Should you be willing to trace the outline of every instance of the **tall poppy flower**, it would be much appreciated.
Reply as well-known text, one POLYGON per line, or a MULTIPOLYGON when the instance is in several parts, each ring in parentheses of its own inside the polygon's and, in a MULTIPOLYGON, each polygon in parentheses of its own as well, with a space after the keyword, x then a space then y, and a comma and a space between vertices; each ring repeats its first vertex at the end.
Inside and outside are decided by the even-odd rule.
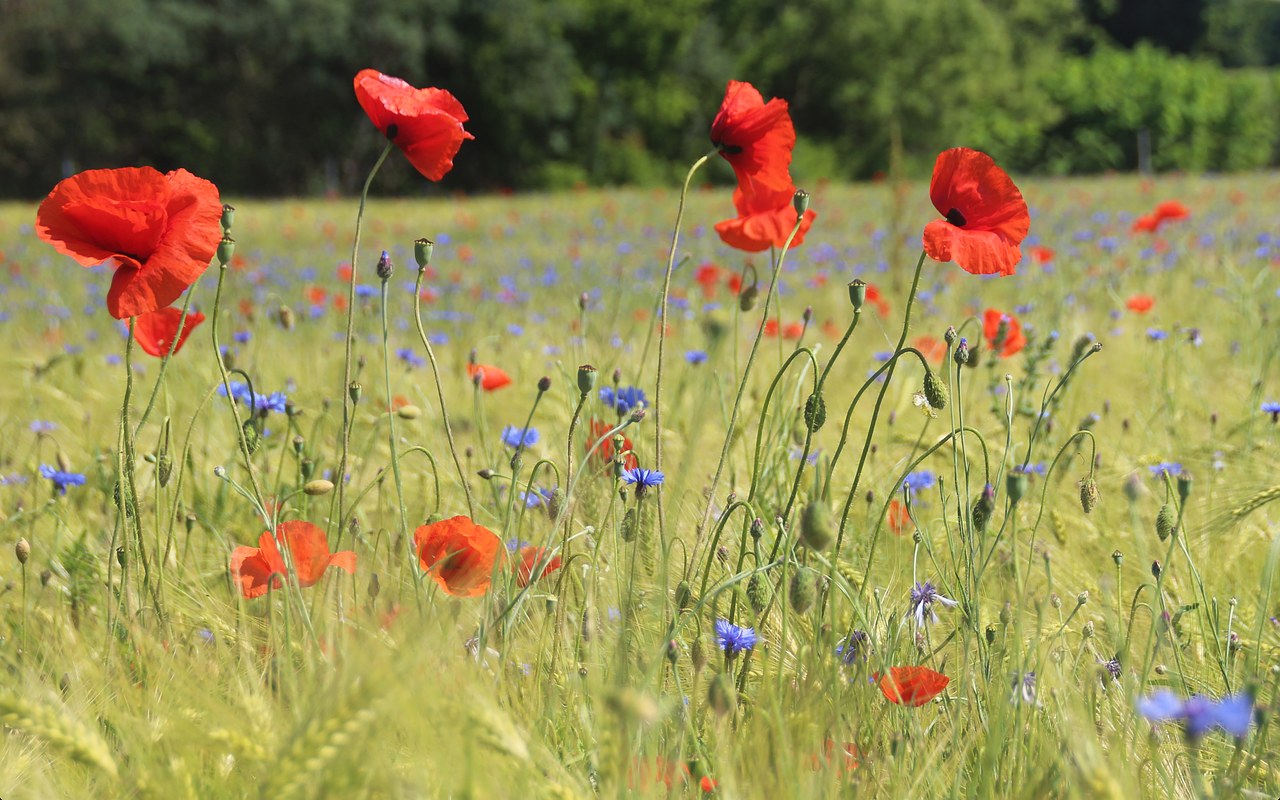
MULTIPOLYGON (((738 213, 738 217, 716 223, 715 229, 725 243, 732 247, 749 252, 760 252, 772 246, 782 248, 795 225, 798 217, 793 202, 795 187, 789 183, 782 190, 763 189, 750 193, 744 192, 741 185, 734 190, 733 201, 738 213)), ((792 247, 800 246, 816 215, 815 210, 806 210, 792 247)))
POLYGON ((169 353, 169 349, 176 335, 177 343, 173 350, 174 356, 180 351, 195 327, 204 321, 204 315, 197 311, 189 312, 179 334, 178 327, 182 315, 181 308, 167 307, 137 317, 134 323, 134 335, 143 351, 154 357, 166 357, 169 353))
POLYGON ((1132 311, 1139 314, 1145 314, 1154 306, 1155 300, 1151 295, 1139 294, 1131 296, 1127 299, 1126 304, 1127 308, 1132 311))
POLYGON ((889 673, 879 678, 880 689, 887 699, 896 704, 918 707, 927 703, 943 691, 949 683, 949 677, 926 667, 918 666, 899 666, 890 668, 889 673))
POLYGON ((545 549, 531 546, 526 546, 519 550, 519 562, 516 567, 517 585, 521 588, 559 569, 562 565, 559 556, 553 556, 549 560, 545 549), (534 573, 539 564, 543 565, 536 575, 534 573))
POLYGON ((473 378, 482 371, 481 388, 485 391, 494 391, 513 383, 510 377, 504 370, 492 365, 468 363, 467 368, 468 375, 473 378))
POLYGON ((749 191, 762 190, 781 191, 791 186, 789 168, 796 139, 786 100, 775 98, 766 104, 760 92, 748 82, 730 81, 720 108, 712 124, 710 138, 733 168, 740 184, 749 191))
POLYGON ((448 91, 435 88, 417 89, 401 79, 386 75, 372 69, 364 69, 354 77, 354 88, 359 103, 379 131, 398 146, 417 170, 429 180, 439 181, 451 170, 455 156, 463 141, 474 137, 462 128, 468 117, 460 102, 448 91))
POLYGON ((354 575, 356 558, 354 551, 344 551, 330 554, 324 531, 312 523, 297 520, 280 523, 274 536, 269 531, 261 534, 258 547, 239 546, 233 552, 230 563, 232 577, 245 598, 252 599, 265 594, 269 588, 281 588, 281 575, 286 573, 286 566, 277 544, 283 540, 291 554, 298 583, 301 587, 313 586, 330 566, 336 566, 354 575))
POLYGON ((1026 340, 1022 333, 1020 324, 1016 317, 992 308, 985 311, 983 317, 983 334, 988 343, 990 349, 998 351, 1001 358, 1007 358, 1019 352, 1026 345, 1026 340), (997 340, 1001 335, 1002 324, 1006 325, 1002 339, 997 340))
POLYGON ((930 188, 930 200, 944 218, 927 223, 923 236, 924 249, 930 258, 940 262, 952 261, 971 274, 1012 276, 1021 257, 1020 244, 1029 231, 1030 220, 1028 207, 1020 192, 1006 173, 986 154, 967 148, 956 148, 940 153, 936 160, 930 188))
POLYGON ((458 516, 420 527, 414 532, 414 543, 419 555, 420 565, 440 586, 447 594, 458 597, 475 597, 484 595, 489 589, 495 563, 506 558, 498 536, 465 516, 458 516))
POLYGON ((84 266, 96 266, 110 260, 116 267, 107 297, 107 309, 117 320, 139 316, 170 305, 203 273, 215 255, 222 236, 221 226, 222 206, 216 186, 181 169, 165 174, 149 167, 88 170, 57 183, 37 212, 36 230, 40 238, 84 266))

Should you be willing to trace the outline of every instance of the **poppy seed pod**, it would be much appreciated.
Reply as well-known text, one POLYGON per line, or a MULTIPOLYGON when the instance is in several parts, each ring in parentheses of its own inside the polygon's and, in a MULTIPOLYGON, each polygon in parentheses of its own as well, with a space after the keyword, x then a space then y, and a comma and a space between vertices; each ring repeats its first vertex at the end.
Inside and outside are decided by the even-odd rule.
POLYGON ((292 444, 295 454, 299 456, 303 453, 305 445, 305 439, 300 435, 295 435, 292 440, 292 444))
POLYGON ((949 399, 949 391, 947 387, 935 373, 931 371, 926 374, 924 381, 924 394, 931 407, 938 410, 945 409, 949 399))
POLYGON ((315 465, 313 460, 309 458, 304 458, 300 460, 299 465, 300 472, 304 480, 310 480, 310 479, 314 473, 315 465))
POLYGON ((328 493, 333 490, 334 485, 331 481, 323 479, 309 481, 304 487, 304 493, 310 496, 320 496, 328 493))
POLYGON ((1156 531, 1160 540, 1165 541, 1175 533, 1176 521, 1176 514, 1171 504, 1166 503, 1161 508, 1158 513, 1156 520, 1156 531))
POLYGON ((357 382, 351 382, 348 388, 349 396, 353 405, 358 405, 360 401, 362 393, 362 386, 357 382))
POLYGON ((800 537, 805 544, 815 551, 820 552, 829 547, 832 541, 835 522, 832 512, 826 504, 820 501, 815 501, 808 504, 803 511, 801 516, 800 537))
POLYGON ((825 425, 827 414, 825 401, 821 393, 810 395, 806 401, 804 409, 804 419, 807 429, 812 433, 816 433, 825 425))
POLYGON ((1029 484, 1028 475, 1020 470, 1014 470, 1006 477, 1006 492, 1009 497, 1011 502, 1015 504, 1026 494, 1029 484))
POLYGON ((424 270, 429 265, 433 253, 434 243, 431 239, 421 238, 415 241, 414 246, 415 259, 420 270, 424 270))
POLYGON ((584 396, 589 394, 593 391, 598 375, 598 370, 594 366, 587 364, 578 366, 577 379, 577 385, 580 392, 584 396))
POLYGON ((1086 514, 1091 513, 1099 501, 1100 495, 1096 482, 1090 475, 1080 481, 1080 499, 1082 508, 1086 514))
POLYGON ((809 569, 801 568, 796 571, 790 584, 789 599, 792 609, 798 614, 802 615, 808 612, 813 605, 816 597, 816 577, 809 569))
POLYGON ((721 672, 716 674, 710 682, 708 689, 708 701, 713 710, 722 717, 735 711, 737 706, 737 694, 731 678, 727 673, 721 672))
POLYGON ((1180 504, 1184 506, 1190 494, 1193 478, 1192 474, 1184 469, 1177 477, 1176 482, 1176 487, 1180 502, 1180 504))
POLYGON ((228 236, 224 235, 218 245, 216 253, 220 265, 224 267, 232 260, 235 248, 235 241, 228 236))
POLYGON ((233 225, 235 208, 227 204, 223 204, 220 222, 224 235, 229 233, 233 225))
POLYGON ((24 538, 20 538, 15 546, 15 554, 20 565, 25 565, 29 559, 31 551, 31 547, 28 541, 24 538))
POLYGON ((185 526, 188 533, 192 532, 195 526, 197 519, 194 514, 188 514, 184 521, 185 526))
POLYGON ((848 290, 850 301, 855 311, 859 310, 865 305, 867 290, 867 283, 858 278, 848 284, 848 290))
POLYGON ((799 218, 803 216, 809 207, 810 201, 810 196, 808 192, 802 189, 798 189, 793 196, 793 205, 799 218))
POLYGON ((759 292, 757 286, 753 283, 752 285, 744 288, 739 295, 739 307, 742 312, 749 312, 755 307, 759 292))

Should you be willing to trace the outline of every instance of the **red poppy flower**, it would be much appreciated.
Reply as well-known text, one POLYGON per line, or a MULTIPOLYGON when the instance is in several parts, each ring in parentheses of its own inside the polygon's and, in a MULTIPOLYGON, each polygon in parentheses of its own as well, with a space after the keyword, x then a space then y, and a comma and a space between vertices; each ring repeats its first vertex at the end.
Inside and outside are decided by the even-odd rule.
POLYGON ((899 499, 895 499, 890 502, 887 513, 887 518, 891 531, 896 535, 900 535, 913 526, 910 516, 905 505, 899 499))
POLYGON ((803 334, 805 330, 805 325, 801 322, 794 322, 787 325, 783 331, 784 338, 791 340, 798 340, 803 334))
POLYGON ((691 775, 687 765, 658 756, 651 759, 640 757, 635 758, 628 773, 628 789, 643 791, 654 785, 662 782, 670 792, 677 779, 682 783, 691 775))
POLYGON ((173 351, 175 355, 180 351, 193 330, 206 318, 199 311, 190 311, 183 325, 182 331, 178 335, 178 325, 182 315, 181 309, 172 306, 138 316, 134 323, 134 335, 143 351, 154 357, 164 357, 168 355, 170 347, 176 333, 178 341, 173 351))
MULTIPOLYGON (((590 427, 590 434, 585 443, 586 450, 590 451, 597 441, 614 427, 603 421, 592 419, 590 427)), ((603 441, 595 451, 595 457, 603 464, 612 461, 617 454, 611 438, 603 441)), ((638 466, 638 461, 632 451, 632 442, 624 436, 623 441, 623 452, 629 453, 624 458, 624 468, 633 469, 638 466)))
POLYGON ((735 295, 739 294, 742 288, 742 274, 735 272, 730 274, 727 280, 727 288, 735 295))
POLYGON ((710 261, 701 264, 694 270, 693 275, 694 280, 702 286, 705 297, 710 298, 715 297, 722 269, 710 261))
POLYGON ((878 314, 882 316, 888 316, 891 310, 890 306, 879 291, 877 287, 872 284, 867 284, 865 300, 875 306, 878 314))
POLYGON ((945 342, 930 336, 922 336, 914 339, 913 346, 925 356, 926 360, 932 363, 941 363, 946 356, 947 346, 945 342))
POLYGON ((1182 203, 1176 200, 1170 200, 1159 203, 1151 214, 1141 216, 1135 220, 1131 228, 1131 232, 1156 232, 1166 221, 1179 221, 1187 218, 1190 214, 1189 209, 1182 203))
POLYGON ((181 169, 165 174, 149 167, 86 171, 58 183, 38 209, 36 227, 39 237, 83 266, 95 266, 111 260, 117 265, 107 297, 107 309, 117 319, 139 316, 170 305, 201 275, 215 255, 222 236, 220 221, 223 211, 216 186, 181 169))
POLYGON ((354 575, 356 559, 353 550, 330 554, 324 531, 311 523, 296 520, 282 523, 277 529, 274 537, 268 531, 261 534, 258 547, 239 546, 233 552, 230 563, 232 576, 245 598, 250 599, 263 595, 271 588, 280 588, 282 584, 280 578, 286 571, 286 565, 278 547, 278 541, 284 541, 290 551, 299 587, 309 587, 319 581, 329 566, 336 566, 354 575))
POLYGON ((714 792, 718 786, 718 782, 713 779, 709 776, 703 776, 700 780, 699 784, 702 791, 708 793, 714 792))
POLYGON ((935 207, 945 218, 928 223, 923 231, 924 248, 929 257, 940 262, 952 261, 971 274, 1013 275, 1021 256, 1019 245, 1028 233, 1030 222, 1028 207, 1020 192, 1006 173, 986 154, 967 148, 956 148, 940 153, 936 160, 930 188, 930 197, 935 207))
POLYGON ((1041 246, 1032 246, 1030 250, 1032 257, 1037 263, 1042 265, 1053 261, 1057 253, 1053 249, 1041 246))
POLYGON ((882 677, 877 675, 882 693, 893 703, 918 707, 927 703, 943 691, 949 683, 949 677, 926 667, 918 666, 890 667, 889 674, 882 677))
POLYGON ((512 380, 506 372, 494 365, 468 363, 467 368, 468 375, 474 378, 479 372, 483 372, 481 383, 481 388, 486 391, 494 391, 510 384, 512 380))
POLYGON ((777 337, 779 332, 779 322, 775 319, 767 319, 763 325, 763 331, 765 336, 772 337, 777 337))
POLYGON ((462 128, 468 117, 459 101, 447 91, 435 88, 416 89, 401 79, 385 75, 375 70, 365 68, 354 77, 355 92, 359 103, 379 131, 398 146, 417 170, 431 181, 440 181, 453 165, 453 160, 463 141, 475 138, 462 128))
POLYGON ((793 185, 788 171, 796 138, 786 100, 776 98, 765 104, 761 95, 749 82, 730 81, 720 108, 712 124, 710 138, 733 168, 740 185, 751 191, 764 190, 786 190, 793 185))
MULTIPOLYGON (((734 190, 733 201, 738 212, 738 217, 716 223, 715 229, 725 243, 732 247, 749 252, 760 252, 772 246, 782 248, 795 225, 797 217, 793 202, 795 188, 789 184, 781 190, 761 189, 749 195, 744 192, 741 185, 734 190)), ((792 243, 792 248, 800 246, 816 215, 815 210, 809 209, 805 213, 798 232, 792 243)))
POLYGON ((816 771, 822 768, 823 764, 832 765, 834 757, 840 757, 840 761, 835 763, 839 771, 851 771, 859 766, 860 749, 852 742, 842 742, 838 748, 834 740, 826 738, 821 757, 817 754, 812 754, 811 759, 813 769, 816 771))
POLYGON ((1139 314, 1145 314, 1154 306, 1155 300, 1152 296, 1143 294, 1130 296, 1126 302, 1126 306, 1132 311, 1139 314))
POLYGON ((1001 358, 1007 358, 1019 352, 1026 345, 1026 340, 1022 333, 1020 324, 1016 317, 994 309, 987 309, 983 316, 983 333, 991 349, 998 350, 1001 358), (997 341, 1002 323, 1007 321, 1007 328, 1002 341, 997 341))
POLYGON ((484 595, 489 589, 495 562, 505 561, 505 554, 498 536, 465 516, 459 515, 451 518, 417 528, 414 534, 414 543, 419 555, 420 565, 440 586, 447 594, 458 597, 475 597, 484 595))
POLYGON ((546 559, 546 549, 529 546, 520 548, 519 555, 520 560, 516 567, 517 584, 521 589, 533 581, 541 578, 561 568, 561 559, 557 556, 546 559), (540 562, 542 565, 541 569, 535 577, 533 572, 540 562))

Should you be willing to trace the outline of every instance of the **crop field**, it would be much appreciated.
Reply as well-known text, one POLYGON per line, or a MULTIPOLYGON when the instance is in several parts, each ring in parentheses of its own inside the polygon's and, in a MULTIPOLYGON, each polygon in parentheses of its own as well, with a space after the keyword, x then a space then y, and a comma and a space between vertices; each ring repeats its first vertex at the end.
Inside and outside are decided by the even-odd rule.
POLYGON ((802 798, 1259 798, 1280 796, 1280 735, 1271 732, 1280 690, 1280 468, 1280 183, 1274 174, 1016 180, 1032 217, 1015 276, 979 276, 920 255, 923 227, 937 218, 926 183, 808 186, 814 221, 798 248, 746 253, 725 246, 713 225, 735 214, 727 188, 690 188, 662 315, 680 187, 368 202, 352 276, 356 201, 234 199, 234 242, 174 305, 199 322, 168 361, 143 351, 146 332, 108 314, 109 266, 83 267, 38 238, 35 204, 0 205, 0 799, 28 798, 802 798))

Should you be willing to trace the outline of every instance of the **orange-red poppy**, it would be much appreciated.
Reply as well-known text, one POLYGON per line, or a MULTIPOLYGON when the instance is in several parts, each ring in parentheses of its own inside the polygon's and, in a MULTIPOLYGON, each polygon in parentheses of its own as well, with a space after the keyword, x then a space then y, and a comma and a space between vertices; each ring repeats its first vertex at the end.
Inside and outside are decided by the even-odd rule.
POLYGON ((180 351, 193 330, 206 318, 199 311, 189 311, 179 335, 178 326, 182 315, 181 308, 167 307, 137 317, 134 322, 134 335, 143 352, 155 357, 166 357, 175 335, 178 334, 177 343, 173 350, 174 356, 180 351))
POLYGON ((740 273, 734 272, 729 275, 726 284, 729 290, 735 295, 739 294, 742 288, 742 276, 740 273))
MULTIPOLYGON (((748 195, 740 185, 734 192, 733 200, 739 216, 716 223, 715 229, 725 243, 732 247, 749 252, 760 252, 772 247, 782 248, 796 223, 797 217, 793 202, 796 189, 789 184, 779 190, 761 188, 748 195)), ((804 236, 811 226, 816 213, 813 209, 807 209, 791 247, 797 247, 803 244, 804 236)))
POLYGON ((541 578, 561 568, 561 560, 558 555, 547 559, 547 551, 543 548, 527 546, 518 550, 519 562, 516 566, 517 585, 522 589, 533 581, 541 578), (542 567, 535 576, 534 573, 540 563, 542 567))
POLYGON ((930 197, 935 207, 944 218, 927 223, 923 236, 924 249, 930 258, 942 262, 952 261, 971 274, 1013 275, 1021 256, 1019 245, 1028 233, 1030 224, 1028 207, 1020 192, 1006 173, 986 154, 967 148, 956 148, 940 153, 936 160, 930 190, 930 197))
POLYGON ((945 342, 930 336, 920 336, 913 341, 913 345, 930 363, 941 363, 945 357, 947 352, 947 346, 945 342))
POLYGON ((1007 358, 1019 352, 1026 345, 1026 340, 1021 331, 1021 327, 1017 318, 993 308, 984 311, 983 320, 983 333, 990 349, 997 350, 1001 358, 1007 358), (1000 334, 1002 323, 1007 321, 1007 327, 1002 341, 995 341, 1000 334))
POLYGON ((462 514, 451 518, 417 528, 414 534, 414 543, 418 553, 421 567, 435 580, 446 593, 458 597, 475 597, 484 595, 489 589, 495 563, 505 561, 505 551, 497 535, 462 514))
POLYGON ((216 186, 181 169, 165 174, 150 167, 89 170, 59 182, 39 207, 35 228, 40 238, 84 266, 95 266, 111 260, 116 267, 107 297, 107 310, 117 319, 139 316, 170 305, 203 273, 214 256, 222 236, 221 226, 222 206, 216 186))
POLYGON ((779 332, 779 322, 775 319, 772 318, 765 321, 763 325, 763 332, 765 336, 772 337, 777 337, 779 332))
POLYGON ((897 499, 895 499, 890 502, 887 513, 887 521, 892 532, 896 535, 900 535, 913 527, 910 515, 904 503, 897 499))
POLYGON ((1125 305, 1132 311, 1139 314, 1145 314, 1154 306, 1155 300, 1151 295, 1139 294, 1128 298, 1125 305))
MULTIPOLYGON (((592 419, 590 426, 590 433, 586 440, 585 445, 586 450, 590 451, 597 441, 614 427, 603 421, 592 419)), ((612 461, 618 452, 613 445, 612 436, 607 440, 603 441, 595 451, 595 457, 603 464, 612 461)), ((632 442, 624 436, 623 441, 623 452, 628 453, 624 458, 624 467, 629 470, 638 467, 638 460, 632 452, 632 442)))
POLYGON ((865 300, 875 306, 877 313, 884 317, 890 314, 890 306, 876 286, 872 284, 867 284, 865 300))
POLYGON ((697 267, 693 273, 694 280, 702 286, 705 297, 710 298, 715 296, 722 271, 720 267, 711 262, 704 262, 697 267))
POLYGON ((417 89, 401 79, 385 75, 375 70, 365 68, 354 77, 355 93, 361 106, 379 131, 398 146, 417 170, 431 181, 440 181, 453 165, 453 160, 463 141, 475 138, 462 128, 468 117, 460 102, 447 91, 435 88, 417 89))
POLYGON ((1190 214, 1189 208, 1177 200, 1168 200, 1158 204, 1152 213, 1138 217, 1134 222, 1131 228, 1131 232, 1156 232, 1166 221, 1179 221, 1187 218, 1190 214))
POLYGON ((924 705, 942 692, 949 683, 949 677, 923 666, 899 666, 890 668, 888 675, 878 676, 881 692, 893 703, 917 707, 924 705))
POLYGON ((704 775, 700 780, 699 785, 702 791, 708 793, 714 792, 718 786, 718 782, 713 779, 709 776, 704 775))
POLYGON ((793 195, 789 168, 795 143, 795 133, 785 100, 774 98, 766 104, 758 90, 748 82, 730 81, 720 108, 711 126, 710 138, 733 168, 740 186, 749 192, 786 190, 793 195))
POLYGON ((473 378, 482 371, 481 388, 485 391, 494 391, 512 383, 510 376, 503 370, 493 365, 468 363, 467 368, 468 375, 473 378))
POLYGON ((784 338, 791 340, 798 340, 803 334, 805 330, 805 324, 799 321, 788 324, 783 331, 784 338))
POLYGON ((323 530, 311 523, 295 520, 282 523, 277 527, 275 537, 269 531, 261 534, 258 547, 239 546, 233 552, 230 562, 231 575, 244 597, 250 599, 263 595, 271 588, 281 588, 281 577, 286 571, 286 566, 277 544, 282 540, 289 549, 299 586, 308 587, 318 582, 329 566, 336 566, 354 575, 356 556, 353 551, 344 551, 331 554, 323 530))
POLYGON ((1053 249, 1041 246, 1032 246, 1030 250, 1032 257, 1037 263, 1042 265, 1052 262, 1056 256, 1056 252, 1053 249))
POLYGON ((669 760, 657 755, 651 759, 640 757, 635 758, 628 773, 628 788, 634 791, 643 791, 658 783, 664 784, 669 792, 678 779, 680 783, 684 783, 690 775, 688 766, 677 761, 669 760))

